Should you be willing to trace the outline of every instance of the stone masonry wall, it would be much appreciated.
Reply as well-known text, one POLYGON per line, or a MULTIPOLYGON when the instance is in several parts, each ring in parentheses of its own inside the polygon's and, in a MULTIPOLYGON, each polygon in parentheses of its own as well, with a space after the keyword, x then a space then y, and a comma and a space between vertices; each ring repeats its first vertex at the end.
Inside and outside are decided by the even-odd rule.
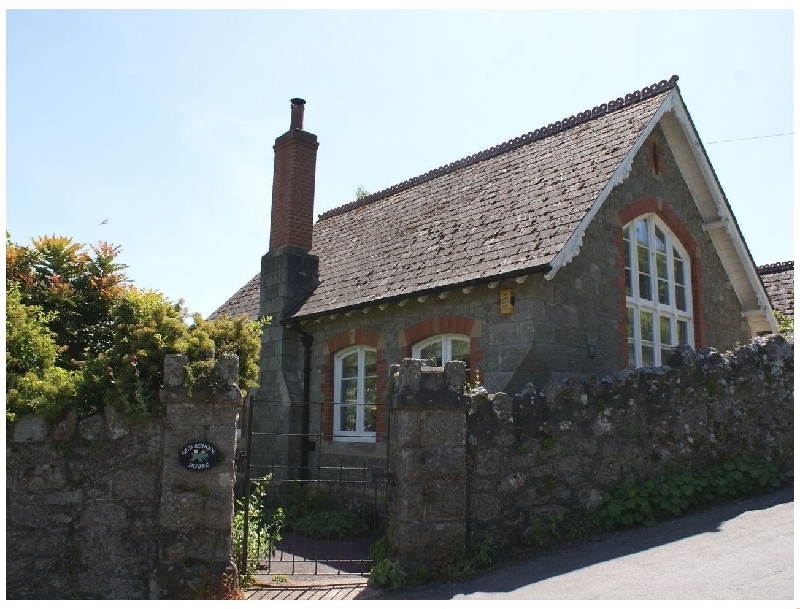
POLYGON ((133 421, 111 408, 79 422, 74 411, 53 425, 37 417, 23 417, 6 428, 6 597, 10 599, 172 599, 203 595, 202 587, 221 573, 236 577, 236 569, 231 560, 236 408, 241 402, 236 385, 238 361, 221 359, 218 369, 228 386, 212 398, 196 394, 191 399, 181 387, 184 359, 168 355, 161 399, 165 409, 164 417, 133 421), (219 450, 219 463, 204 471, 190 471, 179 462, 181 448, 192 442, 206 442, 219 450))
POLYGON ((621 483, 649 479, 677 467, 702 468, 730 456, 749 455, 766 459, 785 469, 792 465, 794 437, 793 344, 778 335, 754 338, 750 343, 724 355, 709 347, 697 352, 685 346, 674 350, 667 367, 623 371, 605 378, 549 384, 539 391, 530 386, 518 396, 474 392, 468 416, 469 522, 472 543, 489 536, 502 545, 516 541, 523 534, 533 513, 548 514, 579 508, 598 508, 603 494, 621 483))
POLYGON ((477 548, 488 536, 500 547, 520 542, 534 515, 550 515, 580 508, 591 510, 600 506, 603 492, 611 491, 621 483, 648 479, 677 468, 703 468, 728 457, 740 455, 758 456, 786 469, 792 466, 794 438, 793 343, 777 335, 754 338, 750 343, 724 354, 712 349, 676 348, 666 367, 625 371, 584 381, 574 379, 535 388, 531 383, 518 395, 490 394, 480 387, 467 396, 459 392, 450 361, 444 369, 422 367, 421 360, 406 360, 393 370, 389 460, 393 483, 390 499, 390 556, 408 563, 431 562, 452 548, 477 548))

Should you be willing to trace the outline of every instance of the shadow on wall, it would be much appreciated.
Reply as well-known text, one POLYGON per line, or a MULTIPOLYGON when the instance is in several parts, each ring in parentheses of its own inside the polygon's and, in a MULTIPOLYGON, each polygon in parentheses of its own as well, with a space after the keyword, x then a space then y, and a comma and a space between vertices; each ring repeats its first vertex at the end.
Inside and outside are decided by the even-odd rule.
POLYGON ((542 387, 551 380, 551 370, 547 362, 542 358, 537 349, 536 345, 531 345, 531 347, 519 365, 516 371, 508 382, 503 392, 510 395, 514 395, 521 392, 528 383, 532 383, 537 387, 542 387))

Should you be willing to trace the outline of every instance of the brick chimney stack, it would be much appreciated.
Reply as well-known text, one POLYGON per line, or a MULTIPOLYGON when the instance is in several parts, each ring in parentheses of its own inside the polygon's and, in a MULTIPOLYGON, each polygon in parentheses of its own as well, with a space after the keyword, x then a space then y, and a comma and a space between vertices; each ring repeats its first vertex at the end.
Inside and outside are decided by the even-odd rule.
POLYGON ((270 237, 270 252, 287 245, 301 248, 308 252, 312 246, 313 212, 315 186, 315 172, 318 144, 316 135, 303 131, 303 120, 305 100, 295 97, 291 102, 291 119, 289 131, 277 138, 274 147, 275 152, 270 237))

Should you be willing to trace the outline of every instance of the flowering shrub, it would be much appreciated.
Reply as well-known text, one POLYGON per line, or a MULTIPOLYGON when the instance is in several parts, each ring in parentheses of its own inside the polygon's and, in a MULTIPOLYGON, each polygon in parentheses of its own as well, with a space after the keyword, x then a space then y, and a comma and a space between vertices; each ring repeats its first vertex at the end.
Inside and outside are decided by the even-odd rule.
POLYGON ((191 363, 187 369, 189 385, 209 381, 214 359, 224 354, 238 354, 240 365, 240 387, 247 390, 256 384, 261 325, 245 318, 205 321, 196 313, 188 324, 189 314, 182 301, 173 304, 160 293, 133 287, 122 272, 125 267, 114 260, 121 249, 104 242, 88 248, 65 237, 44 237, 33 240, 32 247, 22 247, 6 239, 7 420, 24 413, 36 413, 47 418, 56 418, 65 408, 76 407, 80 416, 87 416, 109 405, 138 417, 159 414, 158 392, 162 379, 164 355, 187 354, 191 363))

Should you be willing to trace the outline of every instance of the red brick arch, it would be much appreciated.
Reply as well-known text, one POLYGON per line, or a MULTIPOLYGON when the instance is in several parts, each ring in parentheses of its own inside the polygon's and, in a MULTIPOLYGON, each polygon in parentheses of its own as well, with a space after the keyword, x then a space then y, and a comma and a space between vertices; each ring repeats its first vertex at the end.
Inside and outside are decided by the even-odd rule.
POLYGON ((470 356, 472 363, 473 371, 479 370, 479 364, 483 359, 483 352, 477 348, 475 337, 479 325, 472 319, 453 315, 428 318, 404 330, 400 334, 398 343, 401 347, 402 358, 411 358, 413 345, 427 338, 441 334, 458 334, 470 337, 470 356))

